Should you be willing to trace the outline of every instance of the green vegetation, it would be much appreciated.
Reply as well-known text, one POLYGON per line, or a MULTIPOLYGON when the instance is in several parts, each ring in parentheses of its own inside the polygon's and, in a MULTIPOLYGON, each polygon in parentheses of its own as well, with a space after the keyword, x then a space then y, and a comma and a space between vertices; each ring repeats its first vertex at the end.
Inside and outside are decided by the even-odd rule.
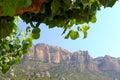
MULTIPOLYGON (((82 33, 84 34, 83 38, 86 38, 88 29, 90 28, 89 25, 90 22, 95 23, 96 21, 96 14, 97 12, 102 6, 107 7, 111 7, 114 5, 117 0, 0 0, 0 70, 4 73, 5 73, 9 70, 12 65, 20 62, 20 59, 23 54, 28 53, 28 49, 32 46, 32 40, 37 39, 40 37, 40 31, 39 25, 42 23, 47 24, 49 28, 53 28, 57 27, 59 28, 63 28, 64 30, 62 34, 65 34, 65 39, 66 39, 70 38, 74 40, 78 38, 80 34, 78 33, 82 33), (23 8, 28 8, 35 1, 38 2, 36 1, 40 2, 40 6, 37 7, 40 8, 40 11, 36 13, 35 11, 30 11, 26 10, 26 12, 23 8), (25 32, 19 29, 18 26, 17 22, 20 17, 24 22, 31 25, 27 27, 25 32), (72 26, 75 25, 77 26, 76 30, 72 30, 72 26), (23 12, 19 12, 21 8, 22 9, 23 9, 23 12), (70 32, 66 33, 67 29, 70 32), (85 24, 86 22, 86 26, 85 24)), ((34 5, 31 7, 34 7, 35 3, 34 5)))
MULTIPOLYGON (((99 72, 95 71, 87 71, 87 70, 83 72, 78 72, 74 70, 76 69, 72 68, 68 69, 70 70, 65 69, 63 66, 59 65, 54 65, 54 63, 51 67, 50 65, 45 63, 41 63, 42 66, 36 65, 39 67, 35 68, 34 67, 34 61, 25 61, 25 62, 18 65, 14 65, 11 70, 10 70, 5 74, 0 73, 0 80, 10 79, 15 80, 58 80, 62 78, 60 77, 63 77, 69 80, 111 80, 111 76, 108 75, 108 73, 99 72), (42 72, 46 72, 44 71, 48 71, 50 72, 50 76, 52 77, 37 77, 33 74, 35 73, 42 72), (43 68, 46 66, 48 68, 43 68), (13 73, 14 73, 14 75, 10 74, 13 73)), ((114 75, 113 76, 119 75, 120 74, 119 72, 114 75)))

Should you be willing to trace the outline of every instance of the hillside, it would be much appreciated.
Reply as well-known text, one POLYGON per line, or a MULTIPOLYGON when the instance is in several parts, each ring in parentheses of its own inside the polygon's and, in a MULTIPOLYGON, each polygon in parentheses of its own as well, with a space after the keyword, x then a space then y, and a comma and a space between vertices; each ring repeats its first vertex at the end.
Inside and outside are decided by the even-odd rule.
POLYGON ((120 58, 115 58, 108 55, 107 55, 103 57, 93 58, 89 55, 88 51, 83 51, 79 50, 75 52, 72 53, 67 50, 64 49, 57 46, 53 46, 42 43, 41 43, 31 47, 29 50, 29 54, 23 56, 22 60, 21 58, 21 63, 18 65, 13 66, 10 71, 6 74, 5 75, 1 74, 0 75, 0 80, 9 80, 7 79, 16 80, 54 80, 120 80, 120 58))

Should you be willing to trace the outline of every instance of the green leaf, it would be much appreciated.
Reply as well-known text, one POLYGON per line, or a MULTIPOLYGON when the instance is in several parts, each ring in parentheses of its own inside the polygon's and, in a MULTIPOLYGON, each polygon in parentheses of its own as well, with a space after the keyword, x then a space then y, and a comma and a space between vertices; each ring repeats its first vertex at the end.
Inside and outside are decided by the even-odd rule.
POLYGON ((4 44, 5 49, 8 51, 10 50, 10 48, 8 44, 4 44))
POLYGON ((2 70, 2 67, 0 65, 0 70, 2 70))
POLYGON ((71 20, 71 25, 72 25, 76 24, 76 20, 74 19, 71 20))
POLYGON ((14 0, 4 0, 2 3, 1 7, 2 9, 2 14, 5 16, 13 16, 15 14, 16 10, 16 8, 17 0, 12 1, 14 0))
POLYGON ((32 31, 33 34, 37 34, 40 33, 41 30, 37 27, 38 28, 34 28, 32 31))
POLYGON ((30 27, 29 25, 26 29, 26 32, 30 32, 31 30, 30 31, 30 27))
POLYGON ((9 58, 7 57, 6 56, 4 61, 5 63, 9 62, 9 58))
POLYGON ((91 20, 92 23, 95 23, 97 21, 96 16, 93 16, 91 20))
POLYGON ((21 56, 23 55, 23 51, 22 50, 18 52, 18 55, 21 56))
POLYGON ((116 2, 118 0, 99 0, 101 4, 105 7, 113 7, 113 6, 116 2))
POLYGON ((71 4, 71 0, 63 0, 63 2, 61 6, 62 8, 63 6, 64 11, 66 11, 70 9, 71 4))
POLYGON ((21 59, 18 55, 16 58, 16 63, 19 64, 20 63, 20 59, 21 59))
POLYGON ((37 27, 33 29, 31 35, 30 35, 32 39, 38 39, 40 36, 40 32, 41 30, 37 27))
POLYGON ((70 34, 71 39, 75 40, 76 39, 79 37, 79 33, 76 31, 72 30, 71 29, 70 34))
POLYGON ((19 37, 16 37, 15 44, 17 44, 17 46, 20 42, 20 41, 19 37))
POLYGON ((2 72, 5 73, 10 69, 10 66, 6 64, 3 64, 2 67, 2 72))
POLYGON ((60 5, 60 0, 53 0, 51 6, 52 15, 55 15, 59 9, 60 5))
POLYGON ((88 37, 87 36, 87 31, 89 30, 90 26, 82 26, 81 32, 82 31, 84 35, 83 39, 84 38, 88 37))
POLYGON ((32 46, 32 42, 30 38, 28 38, 22 41, 22 46, 23 54, 27 54, 28 53, 28 49, 32 46))
POLYGON ((113 7, 113 6, 116 2, 118 0, 109 0, 109 2, 107 6, 109 7, 113 7))
POLYGON ((40 37, 40 33, 32 33, 31 35, 32 39, 38 39, 40 37))
POLYGON ((32 0, 18 0, 18 2, 17 7, 21 8, 25 8, 30 6, 32 4, 32 0))
POLYGON ((32 4, 32 0, 3 0, 0 5, 2 9, 2 14, 5 16, 14 16, 16 12, 16 9, 19 8, 25 8, 31 5, 32 4))
POLYGON ((71 1, 72 0, 62 0, 65 4, 70 5, 71 1))
POLYGON ((12 31, 15 25, 13 22, 9 22, 2 20, 0 23, 0 38, 4 38, 10 35, 11 32, 12 34, 12 31))

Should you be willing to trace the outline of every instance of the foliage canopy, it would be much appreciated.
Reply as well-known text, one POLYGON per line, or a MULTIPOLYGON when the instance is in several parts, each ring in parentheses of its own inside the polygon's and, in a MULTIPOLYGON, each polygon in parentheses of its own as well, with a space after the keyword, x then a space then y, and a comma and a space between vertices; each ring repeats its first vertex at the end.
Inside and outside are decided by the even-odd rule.
POLYGON ((107 7, 112 7, 115 3, 118 0, 0 0, 0 70, 4 73, 5 73, 9 70, 12 65, 20 62, 20 59, 22 55, 28 53, 28 49, 32 46, 32 40, 37 39, 40 37, 40 30, 41 32, 39 25, 42 23, 46 24, 50 28, 58 27, 59 28, 63 28, 64 30, 62 34, 65 34, 68 29, 70 31, 66 34, 65 39, 66 39, 70 38, 74 40, 78 38, 80 33, 82 32, 84 34, 83 38, 86 38, 87 36, 87 31, 88 31, 90 27, 89 24, 90 22, 95 23, 96 21, 96 14, 97 12, 102 6, 107 7), (38 5, 38 7, 40 11, 36 13, 35 11, 31 11, 27 10, 25 12, 17 13, 16 10, 23 9, 24 11, 24 8, 31 9, 29 8, 32 4, 34 8, 35 3, 33 2, 37 1, 39 2, 41 1, 45 3, 40 3, 41 6, 38 5), (30 24, 30 26, 26 27, 26 32, 24 32, 18 28, 18 26, 17 22, 18 18, 21 18, 26 24, 30 24), (72 30, 71 27, 74 25, 78 26, 76 30, 72 30), (86 26, 85 24, 86 22, 86 26))

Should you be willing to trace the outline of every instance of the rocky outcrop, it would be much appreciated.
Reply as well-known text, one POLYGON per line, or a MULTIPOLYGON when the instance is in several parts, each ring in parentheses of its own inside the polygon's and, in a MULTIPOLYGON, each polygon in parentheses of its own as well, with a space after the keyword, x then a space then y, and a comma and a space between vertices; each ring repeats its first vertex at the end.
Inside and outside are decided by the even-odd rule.
POLYGON ((36 57, 37 59, 38 60, 42 62, 51 63, 55 63, 59 64, 60 62, 65 60, 69 58, 70 56, 70 52, 69 52, 66 50, 56 46, 51 46, 41 43, 39 44, 38 44, 31 48, 30 49, 28 56, 30 58, 36 57))
POLYGON ((50 73, 47 71, 45 73, 46 78, 47 77, 51 77, 50 73))
POLYGON ((30 48, 29 50, 29 54, 24 56, 22 61, 26 60, 26 58, 28 59, 38 61, 36 62, 48 63, 52 65, 53 64, 60 64, 60 66, 62 66, 67 70, 71 70, 69 69, 73 68, 77 71, 82 72, 86 70, 95 71, 120 71, 120 58, 115 58, 107 55, 103 57, 93 58, 89 55, 88 51, 82 51, 80 50, 73 53, 70 52, 66 50, 56 46, 52 46, 42 43, 35 45, 30 48))
POLYGON ((106 55, 107 56, 96 58, 95 61, 97 62, 98 68, 102 71, 120 71, 120 66, 119 59, 106 55))
POLYGON ((38 72, 36 73, 36 77, 40 77, 38 78, 43 77, 49 77, 50 79, 51 76, 49 72, 47 71, 43 72, 38 72))
POLYGON ((93 60, 92 56, 91 58, 90 55, 88 53, 88 51, 77 51, 73 53, 71 57, 71 63, 73 64, 70 64, 78 69, 76 70, 82 72, 86 69, 93 71, 93 70, 98 71, 98 70, 97 66, 93 60))

